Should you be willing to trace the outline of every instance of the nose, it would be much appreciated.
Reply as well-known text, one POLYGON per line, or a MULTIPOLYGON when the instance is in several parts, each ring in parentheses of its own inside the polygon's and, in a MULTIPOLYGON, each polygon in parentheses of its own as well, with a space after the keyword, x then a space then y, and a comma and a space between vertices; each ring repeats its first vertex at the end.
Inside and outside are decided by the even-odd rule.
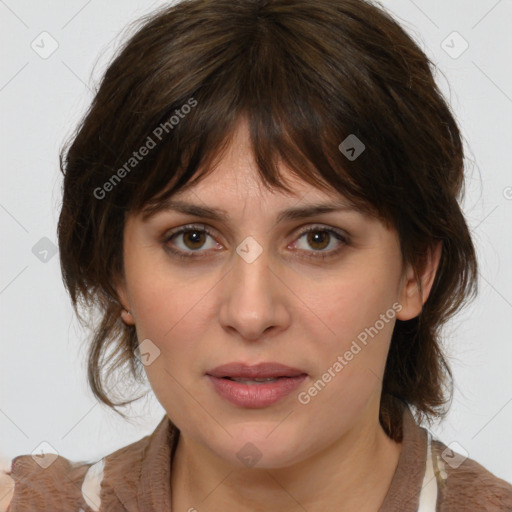
POLYGON ((279 277, 279 265, 269 257, 269 251, 264 248, 260 254, 261 246, 248 244, 245 248, 240 245, 233 259, 233 268, 222 281, 222 302, 219 315, 222 328, 237 334, 240 339, 255 341, 260 340, 263 336, 274 335, 286 329, 290 321, 290 314, 288 302, 290 293, 279 277), (255 250, 258 255, 253 260, 255 250))

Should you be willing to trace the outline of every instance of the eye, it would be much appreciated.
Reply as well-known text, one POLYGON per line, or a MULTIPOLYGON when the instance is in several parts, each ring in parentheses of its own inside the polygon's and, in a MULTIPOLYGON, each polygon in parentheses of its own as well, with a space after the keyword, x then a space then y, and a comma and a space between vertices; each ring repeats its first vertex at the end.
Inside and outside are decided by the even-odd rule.
MULTIPOLYGON (((206 226, 200 225, 187 225, 167 233, 164 236, 163 242, 167 250, 179 257, 186 258, 194 258, 203 257, 205 254, 189 254, 201 252, 198 250, 204 247, 206 237, 210 237, 213 238, 213 234, 206 226), (174 241, 172 245, 178 245, 178 249, 173 248, 170 243, 173 239, 181 240, 181 244, 174 241)), ((210 246, 217 247, 221 244, 214 243, 210 246)))
MULTIPOLYGON (((299 234, 298 241, 305 237, 306 245, 313 248, 313 251, 308 251, 307 246, 304 250, 311 253, 304 256, 308 258, 319 258, 324 259, 338 254, 348 242, 347 237, 341 232, 333 228, 322 226, 313 226, 299 234), (334 246, 341 244, 341 247, 325 250, 332 245, 334 241, 334 246)), ((297 246, 297 242, 293 245, 297 246)))
MULTIPOLYGON (((187 225, 165 233, 162 242, 166 250, 182 259, 201 258, 209 255, 207 249, 215 251, 221 249, 222 245, 215 241, 213 232, 203 225, 187 225), (212 239, 209 248, 207 242, 209 236, 212 239)), ((309 253, 300 257, 325 259, 339 253, 348 242, 346 236, 342 232, 330 227, 320 226, 312 226, 300 233, 292 246, 297 249, 298 241, 304 238, 310 249, 299 247, 300 252, 309 253), (335 248, 329 249, 333 244, 335 248)))

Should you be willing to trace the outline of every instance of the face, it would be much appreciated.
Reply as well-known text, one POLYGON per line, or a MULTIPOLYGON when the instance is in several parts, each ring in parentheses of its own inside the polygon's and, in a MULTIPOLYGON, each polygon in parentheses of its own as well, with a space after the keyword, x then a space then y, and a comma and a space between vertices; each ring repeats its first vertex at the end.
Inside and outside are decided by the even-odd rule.
POLYGON ((231 145, 214 172, 192 188, 174 195, 172 199, 221 211, 226 217, 219 220, 168 209, 144 221, 140 215, 127 218, 124 236, 124 282, 118 289, 122 302, 132 314, 142 352, 148 352, 145 370, 157 398, 184 437, 233 465, 242 465, 240 457, 250 441, 257 449, 260 467, 285 467, 315 455, 367 420, 369 408, 378 406, 387 354, 395 320, 415 317, 421 305, 415 298, 410 269, 403 272, 397 232, 386 228, 379 220, 352 210, 331 211, 304 218, 277 218, 283 210, 344 200, 342 196, 315 189, 284 171, 295 194, 269 191, 259 184, 245 124, 240 125, 231 145), (262 384, 229 384, 242 402, 231 401, 218 392, 209 372, 232 361, 252 366, 264 362, 276 362, 296 369, 307 376, 294 379, 294 389, 272 401, 283 388, 280 384, 266 384, 256 401, 242 398, 262 384))

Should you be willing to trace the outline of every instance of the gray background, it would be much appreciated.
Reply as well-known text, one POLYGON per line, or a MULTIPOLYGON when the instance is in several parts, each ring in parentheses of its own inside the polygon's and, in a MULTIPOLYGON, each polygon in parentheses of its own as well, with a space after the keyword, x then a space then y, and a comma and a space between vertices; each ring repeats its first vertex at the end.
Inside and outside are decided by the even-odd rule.
MULTIPOLYGON (((2 56, 0 72, 1 154, 0 224, 2 237, 0 271, 1 347, 0 372, 0 456, 4 459, 31 452, 43 442, 49 443, 53 450, 73 460, 94 460, 151 432, 165 412, 153 397, 127 410, 137 417, 129 424, 95 402, 85 383, 85 342, 88 333, 79 327, 61 281, 58 254, 53 254, 60 201, 61 176, 58 167, 58 151, 65 138, 70 135, 93 96, 92 91, 113 52, 123 38, 122 31, 126 24, 163 3, 137 0, 31 2, 22 0, 0 0, 0 33, 2 56)), ((500 477, 512 482, 512 371, 512 346, 510 333, 512 310, 512 244, 511 240, 512 200, 511 146, 512 140, 512 75, 510 71, 512 0, 427 0, 387 0, 383 2, 440 68, 437 80, 451 104, 466 139, 467 196, 463 206, 478 249, 481 268, 479 298, 448 325, 444 335, 455 378, 454 401, 446 421, 430 429, 447 444, 454 441, 473 458, 500 477)))

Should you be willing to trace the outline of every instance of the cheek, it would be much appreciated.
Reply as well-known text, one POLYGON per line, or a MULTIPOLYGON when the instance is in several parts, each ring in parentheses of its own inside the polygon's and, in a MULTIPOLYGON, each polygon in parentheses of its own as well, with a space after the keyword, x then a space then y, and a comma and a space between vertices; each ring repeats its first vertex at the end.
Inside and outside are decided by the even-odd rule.
POLYGON ((212 314, 211 307, 211 296, 207 294, 214 284, 210 280, 178 272, 170 273, 168 267, 163 269, 154 264, 151 269, 132 276, 130 292, 134 311, 137 336, 140 344, 148 338, 157 348, 160 356, 150 365, 145 367, 149 380, 155 385, 164 380, 168 390, 173 381, 171 375, 181 383, 190 382, 191 375, 195 375, 197 365, 204 363, 197 357, 206 332, 211 331, 212 314))
MULTIPOLYGON (((155 396, 167 411, 171 411, 179 417, 199 413, 193 412, 195 401, 183 390, 192 388, 196 383, 192 380, 196 374, 195 367, 198 363, 198 354, 202 337, 207 330, 206 323, 206 301, 199 300, 205 295, 206 290, 201 293, 203 287, 184 283, 185 279, 163 279, 161 274, 153 277, 145 273, 145 277, 137 282, 132 280, 132 300, 134 305, 137 336, 140 344, 149 339, 158 355, 149 365, 145 365, 144 370, 155 396)), ((200 417, 196 420, 200 422, 205 418, 200 417)))
POLYGON ((170 338, 175 337, 180 328, 191 321, 191 316, 195 320, 195 324, 199 326, 203 317, 201 309, 204 298, 210 287, 206 279, 199 279, 197 272, 194 276, 186 270, 171 266, 167 260, 164 251, 154 253, 135 255, 126 267, 127 280, 129 284, 130 296, 139 337, 154 339, 156 343, 163 343, 170 338))
MULTIPOLYGON (((365 268, 351 272, 349 276, 340 276, 319 293, 319 289, 315 289, 315 296, 312 300, 315 310, 319 311, 321 317, 331 334, 332 344, 339 348, 343 348, 362 333, 368 332, 369 328, 373 333, 375 324, 378 331, 385 337, 390 337, 395 316, 393 305, 396 301, 396 297, 394 293, 395 286, 392 277, 384 272, 380 274, 370 272, 365 268), (381 318, 387 315, 383 324, 381 318)), ((364 333, 360 337, 364 341, 364 333)))
POLYGON ((382 380, 388 351, 399 305, 396 301, 393 270, 388 268, 373 266, 373 271, 369 271, 370 265, 361 265, 360 269, 355 267, 350 275, 340 276, 321 288, 316 287, 309 297, 313 310, 320 312, 318 316, 321 320, 310 324, 311 335, 317 340, 318 373, 313 380, 319 379, 317 405, 335 403, 342 407, 356 407, 380 387, 382 380))

